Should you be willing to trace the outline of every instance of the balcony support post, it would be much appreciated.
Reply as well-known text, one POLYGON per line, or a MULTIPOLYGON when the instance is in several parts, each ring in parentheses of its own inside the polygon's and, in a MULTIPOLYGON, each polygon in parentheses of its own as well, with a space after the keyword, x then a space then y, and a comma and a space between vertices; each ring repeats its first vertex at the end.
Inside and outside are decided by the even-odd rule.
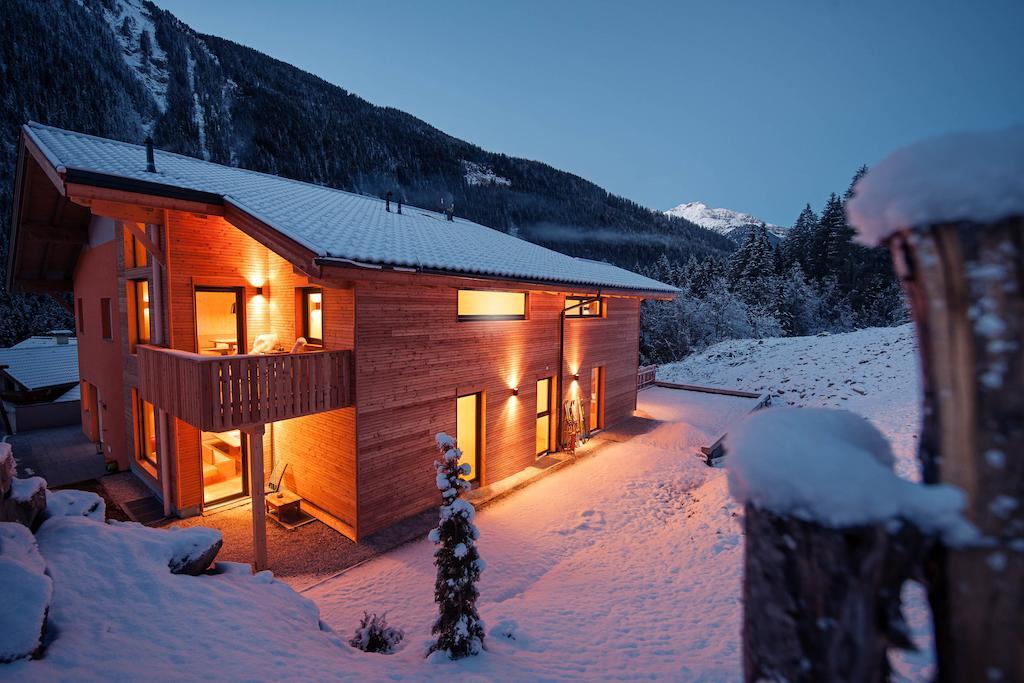
POLYGON ((267 552, 264 468, 263 437, 266 425, 261 424, 254 427, 245 429, 249 442, 250 481, 253 527, 254 569, 260 571, 267 568, 268 564, 267 552))

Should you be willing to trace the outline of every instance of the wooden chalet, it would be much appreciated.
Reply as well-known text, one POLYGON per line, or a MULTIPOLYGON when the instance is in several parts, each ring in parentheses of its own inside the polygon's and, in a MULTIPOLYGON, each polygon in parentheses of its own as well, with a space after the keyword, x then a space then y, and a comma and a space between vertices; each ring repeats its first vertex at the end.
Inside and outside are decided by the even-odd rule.
POLYGON ((458 217, 29 122, 20 134, 8 283, 15 291, 74 292, 84 430, 120 467, 132 469, 162 499, 167 515, 191 516, 238 498, 252 497, 258 565, 265 563, 264 494, 271 472, 284 470, 283 487, 301 498, 301 508, 356 541, 437 503, 433 469, 435 433, 455 433, 475 480, 485 486, 528 467, 540 456, 556 449, 567 406, 597 429, 629 416, 635 408, 641 299, 674 297, 674 288, 610 265, 566 256, 458 217))

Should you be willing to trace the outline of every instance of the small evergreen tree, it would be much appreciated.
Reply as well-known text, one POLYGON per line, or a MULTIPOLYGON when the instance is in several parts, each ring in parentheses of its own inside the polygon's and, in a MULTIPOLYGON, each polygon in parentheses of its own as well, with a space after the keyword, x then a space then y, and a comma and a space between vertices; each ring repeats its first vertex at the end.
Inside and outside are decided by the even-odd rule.
POLYGON ((475 508, 458 496, 471 485, 461 477, 470 473, 469 464, 460 464, 462 453, 451 436, 440 432, 436 437, 436 444, 442 455, 441 461, 435 463, 437 488, 441 491, 442 501, 438 526, 430 532, 429 539, 440 546, 434 554, 437 573, 435 585, 435 600, 438 604, 439 614, 431 631, 438 638, 430 647, 430 652, 442 651, 451 659, 458 659, 479 653, 483 647, 484 625, 477 612, 476 603, 479 594, 476 585, 485 564, 480 558, 475 543, 480 534, 473 523, 475 508))

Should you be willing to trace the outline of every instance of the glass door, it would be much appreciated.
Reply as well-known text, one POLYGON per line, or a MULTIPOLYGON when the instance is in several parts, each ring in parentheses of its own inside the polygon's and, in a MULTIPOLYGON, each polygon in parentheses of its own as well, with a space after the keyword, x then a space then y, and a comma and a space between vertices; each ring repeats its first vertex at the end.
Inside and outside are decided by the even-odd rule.
POLYGON ((589 419, 589 431, 593 432, 603 427, 604 405, 603 407, 604 395, 604 367, 594 367, 591 373, 591 379, 589 419))
POLYGON ((457 397, 457 414, 456 437, 457 444, 462 453, 460 464, 469 464, 471 472, 461 477, 469 481, 473 481, 479 478, 479 458, 481 447, 481 393, 457 397))
POLYGON ((551 396, 552 378, 544 378, 537 381, 537 404, 536 427, 536 451, 537 458, 551 452, 551 396))
POLYGON ((246 441, 238 429, 220 433, 201 432, 201 452, 203 476, 204 506, 209 506, 249 495, 248 478, 248 466, 246 441))
POLYGON ((239 287, 197 287, 195 291, 195 311, 197 346, 198 353, 205 355, 232 355, 245 352, 244 319, 244 290, 239 287))

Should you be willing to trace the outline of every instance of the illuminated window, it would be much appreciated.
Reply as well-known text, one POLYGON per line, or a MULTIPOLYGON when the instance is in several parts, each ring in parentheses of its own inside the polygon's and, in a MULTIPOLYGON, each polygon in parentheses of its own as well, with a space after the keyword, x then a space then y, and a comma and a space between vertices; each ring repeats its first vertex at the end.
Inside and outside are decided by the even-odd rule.
POLYGON ((303 337, 305 337, 308 343, 319 345, 323 343, 323 294, 320 288, 308 288, 303 290, 302 297, 303 337))
POLYGON ((575 298, 567 297, 565 300, 565 317, 602 317, 603 313, 603 299, 598 299, 587 301, 587 297, 581 298, 575 298), (588 302, 580 305, 584 301, 588 302))
POLYGON ((141 399, 136 394, 135 399, 135 422, 136 454, 139 461, 151 465, 155 470, 159 465, 156 441, 155 410, 152 404, 141 399))
POLYGON ((135 354, 137 344, 147 344, 151 342, 150 325, 150 296, 148 280, 128 280, 127 285, 127 311, 129 352, 135 354))
POLYGON ((457 397, 457 414, 456 437, 457 444, 462 453, 460 464, 468 463, 471 471, 466 475, 461 475, 463 479, 471 481, 476 480, 479 476, 479 458, 481 446, 481 393, 457 397))
POLYGON ((589 423, 588 427, 591 432, 603 428, 604 406, 604 367, 596 367, 592 369, 591 378, 589 416, 589 423))
POLYGON ((537 381, 537 406, 536 429, 536 456, 547 454, 551 449, 551 398, 552 378, 545 378, 537 381))
MULTIPOLYGON (((125 228, 125 267, 129 269, 145 267, 148 263, 148 254, 145 248, 142 244, 131 231, 125 228)), ((143 223, 138 225, 144 232, 146 227, 143 223)))
POLYGON ((526 294, 522 292, 510 292, 483 290, 458 290, 458 320, 507 320, 526 319, 526 294))

